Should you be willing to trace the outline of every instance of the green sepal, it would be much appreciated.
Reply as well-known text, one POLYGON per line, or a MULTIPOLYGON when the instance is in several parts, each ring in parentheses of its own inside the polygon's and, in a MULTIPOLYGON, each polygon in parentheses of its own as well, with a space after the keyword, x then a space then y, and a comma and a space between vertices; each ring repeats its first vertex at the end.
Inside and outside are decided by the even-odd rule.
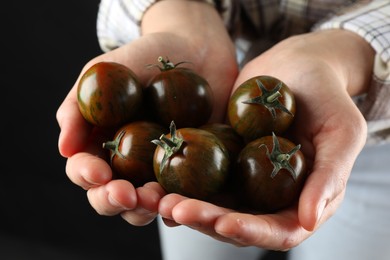
POLYGON ((170 70, 174 69, 181 64, 186 63, 190 63, 185 61, 177 63, 177 64, 172 63, 168 58, 165 59, 161 56, 158 57, 158 62, 160 62, 162 66, 160 66, 157 64, 151 64, 145 65, 148 67, 146 68, 151 68, 155 67, 159 68, 159 69, 161 72, 170 70))
POLYGON ((170 133, 171 137, 167 138, 164 134, 161 135, 159 139, 152 140, 151 142, 163 148, 165 152, 162 160, 160 165, 160 169, 159 171, 161 175, 163 171, 167 164, 169 159, 179 150, 183 142, 183 139, 179 136, 177 135, 176 128, 176 127, 173 120, 170 125, 170 133))
POLYGON ((279 100, 279 97, 283 95, 278 91, 280 90, 282 86, 282 82, 280 82, 271 90, 267 90, 264 85, 261 81, 257 79, 256 82, 258 86, 262 93, 262 95, 253 98, 245 101, 243 101, 243 103, 248 104, 260 104, 265 106, 269 111, 274 119, 276 119, 276 109, 282 110, 284 112, 292 116, 294 116, 292 112, 287 109, 279 100))
POLYGON ((122 138, 126 132, 125 130, 122 130, 113 141, 108 141, 104 143, 102 145, 104 149, 108 149, 112 151, 110 158, 110 164, 112 164, 112 161, 115 155, 117 155, 123 159, 125 159, 125 156, 119 152, 118 148, 122 138))
POLYGON ((295 153, 300 149, 301 145, 296 145, 293 149, 286 153, 283 153, 280 149, 280 145, 278 139, 274 133, 272 133, 273 143, 273 148, 270 154, 268 147, 264 144, 262 144, 259 148, 263 146, 267 147, 266 148, 266 153, 269 159, 273 165, 274 167, 270 177, 273 178, 276 176, 281 169, 286 169, 291 175, 294 181, 296 181, 298 176, 297 175, 294 168, 290 165, 290 160, 295 153))

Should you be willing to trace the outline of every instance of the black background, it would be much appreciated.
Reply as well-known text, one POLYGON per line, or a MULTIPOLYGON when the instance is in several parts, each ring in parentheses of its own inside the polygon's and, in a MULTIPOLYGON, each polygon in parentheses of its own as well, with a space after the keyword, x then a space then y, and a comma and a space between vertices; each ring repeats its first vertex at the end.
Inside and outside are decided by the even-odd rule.
POLYGON ((85 191, 70 182, 65 173, 65 159, 60 156, 57 145, 59 130, 55 116, 57 109, 74 83, 84 64, 90 59, 101 53, 96 36, 96 18, 99 0, 83 0, 47 1, 5 1, 0 9, 1 29, 1 108, 0 127, 1 131, 0 196, 0 259, 41 259, 160 259, 159 240, 155 222, 147 227, 133 227, 119 217, 106 217, 98 215, 88 203, 85 191))

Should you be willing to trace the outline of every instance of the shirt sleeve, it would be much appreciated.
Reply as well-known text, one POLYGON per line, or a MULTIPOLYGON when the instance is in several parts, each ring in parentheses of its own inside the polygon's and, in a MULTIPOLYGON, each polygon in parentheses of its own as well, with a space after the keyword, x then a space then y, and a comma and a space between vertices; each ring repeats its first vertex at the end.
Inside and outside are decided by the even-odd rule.
POLYGON ((372 82, 368 92, 364 96, 356 98, 356 102, 366 119, 368 124, 368 143, 373 143, 390 142, 390 0, 381 0, 377 1, 372 1, 366 4, 360 4, 349 8, 325 21, 318 24, 313 30, 335 29, 335 28, 348 30, 356 33, 365 39, 372 47, 376 53, 374 65, 372 82))
POLYGON ((158 0, 101 0, 100 2, 97 19, 97 36, 101 49, 106 52, 116 48, 129 42, 134 39, 138 38, 140 35, 142 17, 146 10, 158 0))
MULTIPOLYGON (((154 4, 160 0, 101 0, 99 6, 97 18, 97 35, 100 47, 105 52, 110 51, 131 41, 140 37, 141 33, 141 24, 144 13, 154 4)), ((208 3, 214 6, 214 0, 193 0, 208 3)))

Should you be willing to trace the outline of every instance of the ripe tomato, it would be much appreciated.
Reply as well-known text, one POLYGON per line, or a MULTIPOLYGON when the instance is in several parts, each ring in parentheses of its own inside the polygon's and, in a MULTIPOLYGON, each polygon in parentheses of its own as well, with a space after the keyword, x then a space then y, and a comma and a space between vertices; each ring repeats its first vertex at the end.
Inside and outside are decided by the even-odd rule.
POLYGON ((199 129, 205 130, 210 132, 214 134, 224 145, 227 150, 228 150, 230 161, 233 162, 237 159, 238 155, 243 147, 244 147, 244 143, 241 136, 237 134, 233 128, 230 125, 221 123, 209 123, 199 127, 199 129))
POLYGON ((283 82, 276 78, 262 75, 251 78, 240 85, 234 92, 230 98, 228 105, 228 119, 233 128, 248 142, 260 137, 271 134, 273 131, 277 134, 281 134, 286 131, 292 122, 296 107, 294 95, 291 91, 283 82))
POLYGON ((266 213, 273 212, 292 205, 298 198, 307 176, 306 164, 304 156, 300 150, 300 145, 296 145, 286 138, 278 137, 274 134, 271 136, 266 136, 255 140, 247 144, 240 153, 237 163, 236 174, 237 182, 242 195, 243 203, 247 205, 250 209, 266 213))
POLYGON ((159 60, 162 64, 162 67, 159 67, 161 72, 151 79, 147 85, 145 92, 149 110, 154 118, 163 125, 169 125, 172 120, 179 128, 186 127, 197 127, 207 122, 212 114, 213 95, 212 90, 207 81, 193 71, 187 68, 182 68, 178 67, 179 63, 175 65, 159 56, 159 60))
POLYGON ((225 207, 230 208, 236 208, 238 203, 237 198, 236 189, 236 185, 234 177, 234 171, 235 163, 239 154, 244 146, 244 142, 241 136, 237 134, 233 128, 230 125, 221 123, 209 123, 199 127, 199 129, 205 130, 209 132, 214 134, 224 145, 228 151, 230 162, 230 170, 225 182, 225 186, 220 193, 212 197, 212 203, 225 207))
POLYGON ((103 143, 103 148, 110 149, 110 163, 113 170, 117 177, 128 180, 136 187, 141 186, 147 182, 156 180, 153 169, 153 157, 155 149, 155 145, 151 141, 159 137, 166 129, 156 123, 144 121, 135 121, 127 124, 121 127, 116 133, 113 141, 110 141, 103 143))
POLYGON ((136 75, 128 68, 122 64, 111 62, 99 62, 90 67, 82 76, 79 82, 77 93, 79 109, 84 118, 91 124, 101 127, 118 127, 131 120, 136 116, 140 109, 142 102, 142 88, 136 75))
POLYGON ((153 141, 157 146, 154 156, 153 165, 155 174, 158 181, 167 192, 180 194, 193 198, 207 200, 213 195, 217 194, 223 187, 229 170, 229 158, 228 151, 220 140, 213 134, 207 131, 195 128, 183 128, 176 130, 175 124, 172 122, 170 128, 170 134, 161 136, 160 139, 153 141))

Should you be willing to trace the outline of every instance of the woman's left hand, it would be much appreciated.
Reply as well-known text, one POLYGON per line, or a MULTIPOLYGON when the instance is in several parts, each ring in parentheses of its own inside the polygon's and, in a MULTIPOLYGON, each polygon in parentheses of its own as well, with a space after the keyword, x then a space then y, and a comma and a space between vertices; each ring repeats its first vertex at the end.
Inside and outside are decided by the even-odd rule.
POLYGON ((175 194, 168 194, 159 201, 159 212, 168 225, 185 225, 220 240, 241 246, 254 246, 275 250, 287 250, 298 245, 307 238, 327 220, 331 217, 342 202, 347 182, 354 163, 366 141, 366 122, 350 96, 364 91, 370 81, 374 53, 368 44, 360 37, 352 33, 339 30, 333 30, 302 35, 286 39, 250 62, 243 68, 235 84, 236 88, 245 80, 257 75, 269 75, 280 79, 292 90, 296 98, 297 108, 293 126, 289 131, 296 141, 300 143, 310 169, 310 174, 304 186, 297 206, 291 207, 273 214, 250 214, 242 213, 206 202, 188 198, 175 194))

